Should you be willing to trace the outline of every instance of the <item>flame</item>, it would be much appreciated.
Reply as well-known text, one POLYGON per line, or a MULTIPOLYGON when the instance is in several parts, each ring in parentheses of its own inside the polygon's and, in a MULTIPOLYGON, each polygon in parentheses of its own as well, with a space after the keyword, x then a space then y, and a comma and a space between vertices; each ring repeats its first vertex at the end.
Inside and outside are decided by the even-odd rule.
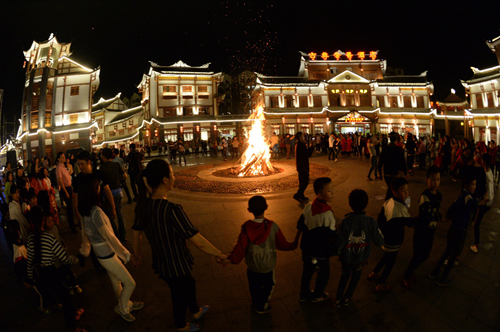
POLYGON ((270 161, 271 157, 269 140, 267 137, 265 125, 265 118, 262 106, 258 106, 249 118, 249 120, 253 120, 252 126, 249 132, 248 147, 243 154, 240 160, 241 162, 238 172, 238 177, 249 176, 266 175, 274 171, 274 169, 270 161))

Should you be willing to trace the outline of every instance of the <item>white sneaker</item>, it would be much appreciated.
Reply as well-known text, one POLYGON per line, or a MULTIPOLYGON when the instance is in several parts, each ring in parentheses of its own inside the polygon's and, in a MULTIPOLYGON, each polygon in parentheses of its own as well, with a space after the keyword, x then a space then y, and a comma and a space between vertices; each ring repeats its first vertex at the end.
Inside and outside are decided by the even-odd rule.
POLYGON ((130 307, 130 311, 139 310, 143 308, 144 306, 144 302, 131 302, 130 306, 128 307, 130 307))
POLYGON ((478 250, 477 245, 471 245, 470 248, 473 252, 478 253, 478 250))
POLYGON ((116 305, 114 308, 115 312, 119 314, 122 318, 128 322, 132 322, 135 321, 136 318, 133 315, 129 313, 125 314, 120 310, 119 305, 116 305))

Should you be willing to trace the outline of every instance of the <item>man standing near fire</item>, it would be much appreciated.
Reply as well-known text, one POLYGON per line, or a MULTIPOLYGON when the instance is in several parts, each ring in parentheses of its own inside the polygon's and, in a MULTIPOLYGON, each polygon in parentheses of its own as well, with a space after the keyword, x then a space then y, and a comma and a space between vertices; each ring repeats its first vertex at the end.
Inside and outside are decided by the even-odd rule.
POLYGON ((296 168, 298 173, 299 183, 299 187, 297 193, 292 197, 296 200, 304 204, 308 202, 309 200, 304 194, 309 182, 309 160, 314 150, 314 146, 309 146, 305 141, 304 136, 302 132, 298 132, 295 136, 296 140, 295 150, 296 164, 296 168))

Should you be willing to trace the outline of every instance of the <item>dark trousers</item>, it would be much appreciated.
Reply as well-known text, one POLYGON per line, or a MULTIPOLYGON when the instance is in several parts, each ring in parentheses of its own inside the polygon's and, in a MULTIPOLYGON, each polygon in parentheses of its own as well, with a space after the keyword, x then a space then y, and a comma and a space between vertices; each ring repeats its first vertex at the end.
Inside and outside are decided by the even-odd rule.
POLYGON ((39 275, 36 281, 38 289, 44 299, 52 298, 58 303, 62 304, 66 326, 71 329, 76 328, 75 316, 76 312, 70 301, 68 292, 63 285, 56 269, 54 265, 47 267, 41 267, 37 268, 39 275))
POLYGON ((300 170, 302 171, 298 171, 299 185, 299 187, 297 192, 295 195, 299 198, 305 198, 304 193, 308 185, 309 181, 309 170, 304 171, 300 170))
POLYGON ((407 167, 409 172, 412 172, 414 162, 415 158, 415 155, 413 154, 408 154, 407 157, 407 167))
POLYGON ((474 244, 478 246, 480 239, 480 225, 485 214, 490 208, 491 207, 485 205, 483 206, 479 206, 476 217, 476 219, 474 222, 474 244))
POLYGON ((317 277, 315 287, 312 294, 313 298, 316 298, 322 296, 327 285, 329 280, 330 272, 329 258, 317 259, 317 261, 314 265, 312 257, 304 253, 302 254, 303 266, 303 270, 301 282, 301 291, 300 298, 306 298, 310 296, 310 286, 312 277, 316 271, 317 277))
POLYGON ((186 326, 185 316, 188 308, 192 314, 198 313, 200 309, 197 303, 196 296, 196 290, 195 279, 189 274, 178 277, 165 277, 164 279, 167 283, 170 289, 173 308, 174 322, 175 327, 179 329, 186 326))
POLYGON ((447 278, 453 267, 457 257, 459 256, 464 246, 467 235, 467 229, 463 229, 451 226, 448 232, 447 239, 447 245, 445 251, 439 259, 433 272, 433 274, 437 274, 440 270, 446 260, 448 259, 448 263, 441 276, 440 281, 445 281, 447 278))
POLYGON ((69 265, 61 265, 57 270, 58 273, 61 281, 66 287, 74 287, 76 286, 76 282, 75 277, 69 265))
POLYGON ((329 151, 328 160, 335 159, 335 154, 334 149, 333 147, 329 147, 329 151))
POLYGON ((386 251, 376 266, 373 272, 377 274, 384 268, 380 277, 378 281, 378 284, 385 284, 395 264, 398 252, 399 251, 389 252, 386 251))
POLYGON ((73 214, 73 194, 72 187, 68 186, 70 187, 65 187, 69 197, 66 197, 63 191, 60 191, 60 194, 66 204, 67 210, 67 218, 69 226, 71 230, 75 230, 75 226, 73 214))
POLYGON ((386 183, 388 187, 385 200, 386 200, 390 199, 393 195, 392 191, 391 186, 392 181, 398 176, 396 175, 392 175, 384 174, 384 178, 386 183))
POLYGON ((413 273, 418 267, 422 263, 427 260, 430 254, 432 248, 434 235, 434 230, 430 229, 426 230, 415 229, 414 237, 413 242, 413 256, 405 272, 404 277, 406 280, 410 279, 413 273))
POLYGON ((342 264, 342 274, 340 278, 338 287, 337 292, 337 301, 343 298, 347 299, 351 299, 361 276, 363 265, 354 267, 349 266, 342 264), (345 289, 349 280, 350 278, 349 286, 347 290, 344 295, 345 289))
POLYGON ((129 173, 130 182, 132 191, 134 196, 134 199, 138 199, 138 194, 136 184, 137 178, 139 173, 134 172, 130 172, 132 173, 129 173))
POLYGON ((421 153, 418 155, 419 161, 419 167, 422 169, 426 169, 426 155, 425 153, 421 153))
POLYGON ((370 160, 371 162, 371 167, 370 169, 367 177, 370 178, 372 171, 374 171, 375 177, 376 178, 378 177, 377 172, 377 156, 371 156, 370 160))
POLYGON ((249 284, 249 288, 252 300, 253 306, 258 310, 263 310, 267 309, 270 298, 274 289, 275 283, 275 279, 274 270, 267 273, 260 273, 249 270, 247 270, 247 275, 249 284))

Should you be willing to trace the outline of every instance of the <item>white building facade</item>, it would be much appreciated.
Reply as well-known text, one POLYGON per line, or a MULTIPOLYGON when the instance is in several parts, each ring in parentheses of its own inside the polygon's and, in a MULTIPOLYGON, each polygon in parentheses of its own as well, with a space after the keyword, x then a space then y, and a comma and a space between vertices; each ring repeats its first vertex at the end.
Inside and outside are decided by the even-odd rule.
POLYGON ((371 133, 375 132, 386 133, 393 131, 403 134, 409 132, 419 135, 432 133, 433 117, 440 117, 431 107, 430 97, 433 93, 433 84, 427 80, 426 72, 415 76, 386 76, 386 61, 377 59, 378 52, 357 52, 357 53, 337 51, 333 55, 323 52, 320 57, 315 53, 301 53, 301 61, 298 77, 274 77, 257 74, 257 85, 255 91, 265 109, 266 117, 275 132, 282 134, 300 131, 310 133, 336 132, 341 133, 371 133))
POLYGON ((22 145, 24 159, 49 156, 53 160, 57 152, 78 148, 90 149, 92 132, 97 128, 97 124, 91 121, 92 99, 99 85, 99 79, 100 69, 90 69, 71 59, 70 43, 62 44, 52 34, 47 41, 41 42, 34 41, 29 50, 24 52, 25 58, 26 76, 24 89, 21 121, 17 137, 18 142, 22 145))

